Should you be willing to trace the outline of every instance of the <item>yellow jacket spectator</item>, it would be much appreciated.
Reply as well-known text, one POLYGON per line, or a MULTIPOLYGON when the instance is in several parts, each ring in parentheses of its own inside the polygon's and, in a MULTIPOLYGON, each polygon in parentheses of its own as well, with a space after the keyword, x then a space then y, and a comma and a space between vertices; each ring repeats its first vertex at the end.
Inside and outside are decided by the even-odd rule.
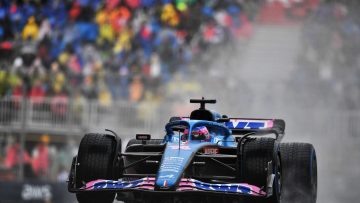
POLYGON ((23 30, 22 36, 23 40, 26 40, 30 38, 33 40, 37 39, 38 34, 39 30, 37 23, 36 25, 35 19, 32 15, 28 20, 28 22, 25 26, 23 30))
POLYGON ((106 13, 105 9, 101 9, 96 15, 95 20, 97 24, 101 25, 107 22, 108 18, 108 14, 106 13))
POLYGON ((162 23, 163 22, 171 26, 177 26, 179 24, 179 20, 180 20, 177 12, 175 8, 172 4, 168 4, 164 5, 161 16, 162 23))
POLYGON ((65 73, 59 72, 57 72, 53 77, 52 82, 51 80, 52 84, 52 89, 55 93, 59 93, 64 89, 65 81, 66 83, 66 78, 64 74, 65 73))
POLYGON ((60 54, 58 58, 58 60, 60 64, 60 65, 65 66, 66 66, 69 61, 70 57, 70 54, 68 52, 64 52, 60 54))
POLYGON ((132 34, 130 30, 126 28, 124 28, 122 32, 119 35, 113 50, 115 54, 116 53, 119 53, 123 51, 128 50, 131 48, 131 40, 132 34))
POLYGON ((107 23, 100 25, 99 30, 99 36, 98 41, 101 45, 104 41, 113 42, 115 37, 114 31, 111 25, 107 23))
POLYGON ((98 98, 99 104, 103 107, 110 107, 112 104, 112 96, 111 94, 107 89, 103 88, 103 89, 99 91, 98 98))
POLYGON ((101 9, 96 15, 95 20, 96 22, 99 26, 99 30, 98 43, 102 44, 104 41, 113 42, 115 37, 114 29, 113 28, 110 22, 109 13, 111 11, 104 10, 106 9, 101 9))

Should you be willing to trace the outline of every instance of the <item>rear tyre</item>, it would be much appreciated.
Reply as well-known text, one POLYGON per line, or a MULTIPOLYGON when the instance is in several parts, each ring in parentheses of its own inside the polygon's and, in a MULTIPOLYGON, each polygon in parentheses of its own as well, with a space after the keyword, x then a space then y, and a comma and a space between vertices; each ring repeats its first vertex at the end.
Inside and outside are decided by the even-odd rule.
POLYGON ((271 138, 256 138, 254 139, 249 139, 245 144, 244 148, 244 152, 242 160, 240 164, 243 163, 240 167, 242 171, 242 182, 247 183, 260 187, 266 188, 267 184, 268 174, 267 170, 269 162, 272 162, 275 176, 273 187, 273 195, 268 198, 244 198, 246 202, 253 202, 260 203, 264 202, 271 203, 279 203, 281 198, 281 165, 280 158, 281 157, 277 156, 277 160, 274 160, 275 139, 271 138))
POLYGON ((283 197, 284 203, 316 203, 317 195, 317 162, 316 153, 314 148, 311 144, 305 143, 284 143, 280 145, 283 175, 283 197))
MULTIPOLYGON (((79 147, 78 156, 78 164, 76 175, 76 187, 78 188, 83 186, 87 182, 99 179, 113 179, 113 166, 116 148, 116 140, 110 136, 106 135, 90 133, 85 135, 82 140, 79 147)), ((108 203, 112 203, 115 197, 115 192, 84 192, 80 193, 77 193, 76 196, 79 203, 93 203, 97 202, 108 203)))

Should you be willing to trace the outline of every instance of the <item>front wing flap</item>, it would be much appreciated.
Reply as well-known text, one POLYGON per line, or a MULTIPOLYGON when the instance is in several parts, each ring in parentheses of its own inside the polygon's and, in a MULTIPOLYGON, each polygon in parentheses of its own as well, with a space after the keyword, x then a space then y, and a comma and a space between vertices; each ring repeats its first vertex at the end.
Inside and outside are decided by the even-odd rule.
MULTIPOLYGON (((199 181, 194 179, 182 178, 176 190, 171 192, 201 191, 205 192, 229 193, 230 194, 241 195, 254 196, 265 197, 266 193, 256 186, 251 185, 244 183, 231 183, 223 184, 207 183, 199 181)), ((143 178, 135 180, 129 181, 125 181, 121 180, 117 181, 111 180, 98 180, 92 181, 86 184, 86 186, 82 187, 79 191, 90 191, 113 190, 118 192, 125 191, 138 190, 160 192, 165 192, 163 191, 155 191, 155 177, 150 177, 148 178, 143 178)))

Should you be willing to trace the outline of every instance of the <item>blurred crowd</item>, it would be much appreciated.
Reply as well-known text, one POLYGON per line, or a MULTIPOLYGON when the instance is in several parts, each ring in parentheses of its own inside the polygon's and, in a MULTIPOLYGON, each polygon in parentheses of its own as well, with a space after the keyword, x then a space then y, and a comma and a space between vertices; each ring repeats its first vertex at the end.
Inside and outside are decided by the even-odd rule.
POLYGON ((324 81, 322 82, 331 89, 330 91, 337 93, 338 97, 331 96, 330 100, 339 100, 340 104, 348 109, 360 109, 360 82, 359 78, 360 74, 360 15, 359 11, 360 7, 360 2, 356 0, 329 0, 323 2, 305 24, 303 33, 304 41, 304 47, 302 59, 303 67, 311 67, 319 72, 314 74, 319 76, 316 80, 324 81))
MULTIPOLYGON (((204 55, 214 47, 233 45, 235 40, 251 38, 252 32, 251 20, 254 20, 255 13, 262 0, 115 0, 18 0, 11 1, 0 0, 0 97, 2 101, 0 110, 7 113, 6 123, 10 124, 11 119, 22 104, 18 96, 27 96, 31 102, 31 109, 46 117, 47 113, 51 112, 49 119, 56 118, 56 122, 62 122, 59 118, 66 115, 69 101, 75 101, 71 105, 80 116, 86 100, 96 101, 102 106, 111 106, 112 102, 120 100, 140 104, 138 108, 143 119, 147 119, 151 109, 155 109, 159 102, 167 92, 192 91, 200 90, 201 86, 198 81, 190 81, 194 72, 207 71, 200 64, 204 55)), ((25 178, 32 178, 64 181, 67 177, 67 170, 72 157, 76 151, 74 144, 57 144, 46 134, 31 141, 26 138, 22 157, 20 140, 12 135, 6 136, 0 135, 0 179, 16 180, 20 166, 24 166, 25 178)))
POLYGON ((42 135, 36 136, 40 140, 37 142, 28 142, 22 152, 21 149, 21 143, 19 137, 15 135, 1 136, 0 141, 1 150, 0 151, 0 180, 15 180, 19 175, 19 171, 22 164, 24 171, 23 175, 25 179, 29 179, 48 180, 64 182, 67 181, 69 165, 73 156, 77 155, 77 146, 73 139, 65 143, 60 144, 52 141, 50 136, 47 133, 42 135), (23 151, 23 156, 20 155, 23 151))
POLYGON ((191 77, 190 63, 206 52, 210 46, 232 43, 236 38, 248 38, 252 35, 251 23, 248 17, 260 1, 226 0, 80 0, 73 1, 47 0, 17 0, 11 1, 1 0, 0 5, 0 97, 27 95, 35 102, 41 103, 45 97, 49 96, 64 101, 71 97, 87 99, 95 99, 106 106, 114 100, 124 100, 134 102, 141 101, 147 95, 161 96, 161 88, 170 82, 176 73, 183 78, 191 77))

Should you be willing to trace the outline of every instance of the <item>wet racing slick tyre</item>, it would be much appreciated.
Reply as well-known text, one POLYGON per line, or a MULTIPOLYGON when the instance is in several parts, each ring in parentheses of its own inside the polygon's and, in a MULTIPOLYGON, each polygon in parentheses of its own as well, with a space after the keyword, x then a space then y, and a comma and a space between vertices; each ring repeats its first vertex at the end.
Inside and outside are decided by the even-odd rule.
POLYGON ((281 157, 283 168, 283 197, 284 203, 316 203, 317 195, 317 162, 316 153, 314 148, 311 144, 305 143, 282 143, 280 146, 281 153, 281 157))
POLYGON ((268 163, 272 161, 273 165, 273 169, 275 174, 275 178, 273 184, 273 195, 267 198, 263 197, 248 198, 244 198, 244 202, 259 203, 279 203, 281 198, 281 168, 280 155, 277 156, 277 160, 273 160, 274 148, 275 139, 271 138, 253 138, 248 140, 247 140, 244 146, 244 150, 243 157, 240 163, 242 182, 251 184, 261 188, 262 186, 265 189, 267 185, 268 174, 267 170, 268 166, 268 163))
MULTIPOLYGON (((79 147, 78 156, 78 162, 76 182, 77 187, 81 187, 87 182, 99 179, 112 179, 113 167, 114 159, 116 148, 116 141, 112 136, 107 135, 91 133, 85 135, 82 139, 79 147)), ((99 202, 106 203, 112 203, 115 197, 115 192, 87 192, 77 193, 76 196, 79 203, 95 203, 99 202)))

